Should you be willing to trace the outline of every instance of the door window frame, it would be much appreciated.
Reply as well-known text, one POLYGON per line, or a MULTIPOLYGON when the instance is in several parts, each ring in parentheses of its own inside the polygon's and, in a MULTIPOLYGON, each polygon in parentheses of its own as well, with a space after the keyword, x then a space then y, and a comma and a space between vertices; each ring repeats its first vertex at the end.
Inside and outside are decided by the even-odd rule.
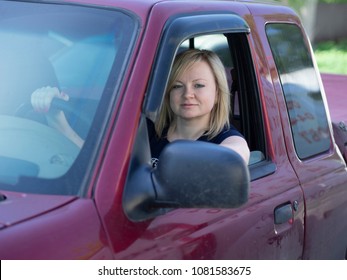
POLYGON ((245 116, 249 115, 256 124, 252 123, 245 118, 240 117, 241 126, 247 140, 252 139, 252 148, 255 155, 262 155, 255 162, 249 166, 252 181, 266 176, 275 172, 276 166, 267 155, 262 113, 258 91, 258 87, 249 44, 247 36, 250 32, 250 28, 244 19, 237 15, 232 13, 218 13, 214 14, 193 14, 176 16, 168 20, 165 26, 153 66, 151 75, 142 111, 143 113, 142 117, 155 121, 162 103, 169 76, 174 58, 183 42, 198 36, 216 34, 224 34, 227 38, 231 55, 238 69, 238 81, 242 94, 239 95, 241 116, 245 116))

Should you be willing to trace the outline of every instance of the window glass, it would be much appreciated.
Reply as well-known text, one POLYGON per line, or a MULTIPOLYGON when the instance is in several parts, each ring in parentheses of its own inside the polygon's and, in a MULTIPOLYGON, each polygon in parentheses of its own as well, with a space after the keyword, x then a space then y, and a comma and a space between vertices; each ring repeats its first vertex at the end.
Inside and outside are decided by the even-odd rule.
MULTIPOLYGON (((63 104, 63 110, 71 126, 82 139, 97 137, 94 129, 90 129, 100 101, 108 97, 120 81, 126 60, 136 29, 136 24, 132 17, 121 11, 100 9, 88 7, 25 2, 1 1, 0 6, 0 154, 0 183, 17 186, 13 189, 25 192, 28 188, 18 183, 22 177, 53 179, 66 175, 72 166, 77 165, 81 176, 74 176, 82 178, 84 173, 76 159, 82 150, 50 125, 44 112, 38 113, 32 107, 31 96, 34 91, 43 87, 56 87, 69 96, 69 102, 63 104)), ((57 110, 53 102, 47 110, 57 110)), ((64 191, 52 190, 52 193, 64 194, 64 191)), ((84 156, 84 162, 89 160, 84 156)))
POLYGON ((331 143, 327 118, 318 80, 316 72, 314 68, 310 52, 304 41, 303 36, 300 30, 296 25, 290 24, 267 24, 266 31, 270 45, 280 78, 285 98, 291 126, 295 148, 299 158, 305 159, 328 150, 331 143))

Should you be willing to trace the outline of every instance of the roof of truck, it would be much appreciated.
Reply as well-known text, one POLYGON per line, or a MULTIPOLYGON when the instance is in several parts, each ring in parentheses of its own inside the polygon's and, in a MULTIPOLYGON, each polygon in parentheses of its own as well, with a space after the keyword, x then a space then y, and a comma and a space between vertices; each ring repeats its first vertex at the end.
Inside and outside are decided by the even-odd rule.
MULTIPOLYGON (((61 0, 61 2, 67 2, 79 4, 95 5, 106 6, 114 6, 131 7, 135 8, 136 7, 151 7, 157 3, 164 2, 176 2, 195 3, 193 2, 201 3, 206 2, 204 3, 213 2, 237 2, 247 4, 258 3, 270 5, 275 5, 277 6, 282 5, 281 3, 269 0, 268 1, 240 0, 61 0)), ((52 0, 52 2, 57 2, 56 0, 52 0)), ((47 0, 45 1, 51 1, 47 0)))

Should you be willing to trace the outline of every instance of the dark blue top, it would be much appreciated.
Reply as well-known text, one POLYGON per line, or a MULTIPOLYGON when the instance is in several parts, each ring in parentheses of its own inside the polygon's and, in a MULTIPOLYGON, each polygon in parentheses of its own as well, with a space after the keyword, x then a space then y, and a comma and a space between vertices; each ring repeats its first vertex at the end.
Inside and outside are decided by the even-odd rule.
MULTIPOLYGON (((163 133, 164 136, 160 138, 157 136, 153 122, 149 121, 147 123, 148 125, 148 129, 150 145, 152 158, 152 164, 154 167, 157 165, 160 154, 165 147, 166 145, 170 143, 167 138, 167 135, 168 129, 165 129, 163 133)), ((243 138, 244 138, 242 134, 234 127, 230 124, 230 128, 225 127, 220 133, 213 138, 208 140, 208 136, 204 135, 197 139, 197 141, 201 141, 213 143, 218 144, 222 143, 225 139, 231 136, 239 136, 243 138)))

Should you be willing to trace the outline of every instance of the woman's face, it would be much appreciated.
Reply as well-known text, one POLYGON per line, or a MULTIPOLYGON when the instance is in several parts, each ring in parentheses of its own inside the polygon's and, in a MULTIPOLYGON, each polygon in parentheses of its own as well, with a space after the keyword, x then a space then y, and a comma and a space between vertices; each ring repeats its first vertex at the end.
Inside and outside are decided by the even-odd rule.
POLYGON ((178 119, 190 120, 194 119, 203 121, 208 123, 212 109, 216 102, 217 90, 216 84, 213 73, 207 62, 203 61, 198 61, 192 65, 179 75, 173 84, 173 88, 170 92, 170 107, 178 119))

